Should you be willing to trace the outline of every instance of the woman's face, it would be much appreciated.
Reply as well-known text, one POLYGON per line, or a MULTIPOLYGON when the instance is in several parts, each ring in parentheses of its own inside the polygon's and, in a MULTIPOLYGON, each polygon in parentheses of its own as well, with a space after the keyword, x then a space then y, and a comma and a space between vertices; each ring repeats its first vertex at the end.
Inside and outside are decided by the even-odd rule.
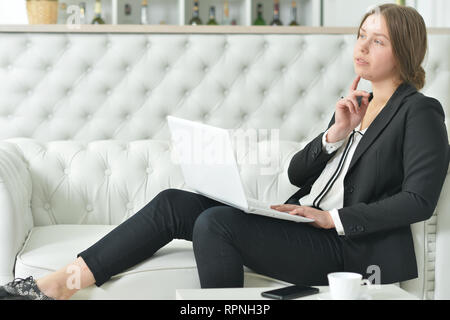
POLYGON ((374 82, 379 82, 389 79, 398 80, 398 74, 387 27, 384 17, 379 14, 373 14, 368 16, 361 27, 359 36, 354 48, 354 63, 355 73, 365 79, 374 82))

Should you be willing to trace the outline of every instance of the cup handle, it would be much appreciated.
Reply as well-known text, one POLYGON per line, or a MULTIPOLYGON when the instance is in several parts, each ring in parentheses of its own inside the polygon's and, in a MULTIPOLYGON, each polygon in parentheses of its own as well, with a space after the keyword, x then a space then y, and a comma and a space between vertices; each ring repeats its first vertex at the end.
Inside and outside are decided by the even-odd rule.
POLYGON ((369 291, 372 285, 371 281, 367 279, 362 279, 361 282, 361 286, 366 285, 366 289, 365 287, 361 294, 360 299, 365 300, 370 300, 371 298, 368 291, 369 291))
POLYGON ((367 285, 367 289, 368 287, 369 289, 372 284, 370 280, 366 279, 362 279, 361 281, 361 285, 367 285))

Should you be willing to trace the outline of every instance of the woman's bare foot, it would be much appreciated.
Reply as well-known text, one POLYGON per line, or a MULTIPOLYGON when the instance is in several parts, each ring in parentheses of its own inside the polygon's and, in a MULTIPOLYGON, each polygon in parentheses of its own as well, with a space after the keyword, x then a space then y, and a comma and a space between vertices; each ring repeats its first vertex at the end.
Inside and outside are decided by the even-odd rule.
POLYGON ((81 289, 85 288, 95 283, 95 279, 92 273, 82 258, 78 257, 75 261, 60 269, 40 279, 36 280, 36 284, 43 294, 49 297, 60 300, 65 300, 69 299, 77 292, 81 289))

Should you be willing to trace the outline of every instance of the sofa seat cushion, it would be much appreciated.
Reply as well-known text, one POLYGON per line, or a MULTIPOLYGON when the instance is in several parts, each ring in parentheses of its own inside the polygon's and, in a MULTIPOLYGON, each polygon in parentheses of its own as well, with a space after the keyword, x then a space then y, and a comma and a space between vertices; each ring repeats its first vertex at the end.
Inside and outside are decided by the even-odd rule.
MULTIPOLYGON (((82 299, 175 299, 175 288, 199 288, 199 283, 195 260, 192 248, 192 243, 188 241, 175 239, 162 248, 150 258, 131 268, 115 276, 99 288, 94 286, 78 292, 73 298, 82 299)), ((17 258, 15 269, 15 277, 23 278, 31 275, 39 278, 64 266, 76 259, 77 254, 94 244, 115 227, 111 225, 51 225, 33 228, 17 258)), ((272 286, 280 285, 284 283, 256 274, 245 267, 245 287, 272 286)))

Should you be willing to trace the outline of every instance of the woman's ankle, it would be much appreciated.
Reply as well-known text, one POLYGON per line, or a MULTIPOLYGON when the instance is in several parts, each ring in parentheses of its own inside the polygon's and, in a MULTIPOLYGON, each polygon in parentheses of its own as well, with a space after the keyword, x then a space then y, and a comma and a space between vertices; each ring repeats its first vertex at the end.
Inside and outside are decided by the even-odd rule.
POLYGON ((68 300, 77 290, 69 290, 66 284, 62 284, 60 279, 55 275, 54 277, 50 276, 45 277, 41 279, 36 280, 36 284, 41 292, 47 296, 57 300, 68 300))
POLYGON ((36 283, 39 289, 46 295, 52 298, 66 300, 73 296, 77 292, 81 289, 85 288, 95 283, 95 279, 89 268, 81 257, 79 257, 74 262, 55 272, 37 280, 36 283))

